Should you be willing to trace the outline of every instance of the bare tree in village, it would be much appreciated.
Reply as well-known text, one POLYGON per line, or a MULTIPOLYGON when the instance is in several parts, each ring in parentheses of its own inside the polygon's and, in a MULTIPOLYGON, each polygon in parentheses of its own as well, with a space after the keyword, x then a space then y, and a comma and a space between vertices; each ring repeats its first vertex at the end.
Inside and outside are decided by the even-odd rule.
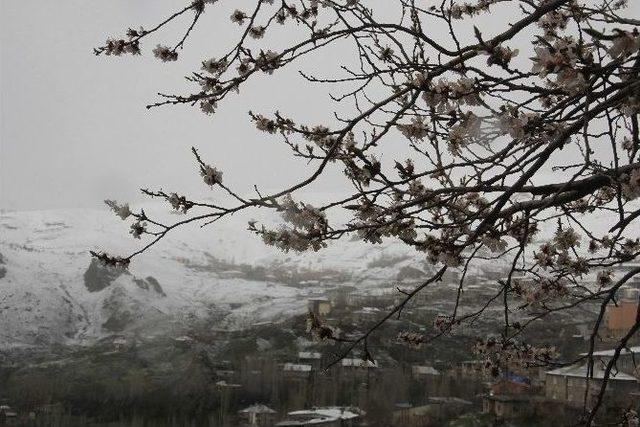
MULTIPOLYGON (((192 34, 204 13, 228 13, 238 28, 235 44, 217 47, 220 57, 203 59, 202 66, 187 77, 193 88, 183 94, 163 94, 151 107, 185 104, 212 115, 249 80, 262 79, 333 47, 350 57, 335 57, 335 76, 300 75, 311 83, 327 85, 340 109, 329 125, 301 112, 292 117, 274 110, 248 113, 256 128, 287 145, 292 155, 308 163, 308 174, 280 191, 265 195, 258 189, 233 189, 224 184, 223 173, 192 148, 197 170, 205 184, 234 201, 226 206, 198 200, 180 192, 142 190, 150 197, 163 199, 185 217, 174 223, 164 223, 111 200, 107 203, 124 220, 131 220, 132 237, 148 239, 137 252, 124 256, 92 253, 106 264, 124 267, 176 229, 190 223, 211 224, 240 211, 266 207, 282 213, 282 226, 272 229, 251 221, 248 227, 268 244, 286 251, 319 251, 332 240, 353 236, 376 245, 386 238, 400 239, 439 268, 414 289, 399 289, 403 300, 356 340, 347 340, 317 318, 310 318, 310 330, 321 338, 347 342, 345 355, 356 348, 372 359, 366 342, 390 317, 401 316, 403 308, 421 289, 437 285, 448 268, 462 271, 453 311, 439 315, 429 335, 406 331, 398 339, 412 345, 428 342, 480 316, 483 310, 467 312, 459 304, 469 266, 488 257, 507 259, 512 267, 487 305, 499 301, 504 307, 503 329, 475 346, 497 371, 508 360, 528 364, 549 363, 553 355, 549 349, 533 347, 522 340, 523 330, 552 313, 595 301, 601 307, 590 337, 587 361, 593 370, 593 353, 606 308, 615 302, 616 291, 640 272, 638 267, 614 281, 612 269, 639 256, 640 242, 630 230, 637 229, 640 210, 633 200, 640 195, 640 179, 638 114, 640 110, 640 20, 630 15, 626 0, 482 0, 469 2, 400 0, 393 2, 394 20, 375 12, 380 2, 360 0, 258 0, 244 2, 245 10, 214 0, 196 0, 171 13, 152 28, 129 29, 123 38, 111 38, 95 50, 96 55, 139 55, 148 47, 160 61, 176 61, 192 34), (352 191, 313 207, 296 196, 335 164, 341 167, 352 191), (512 321, 513 301, 537 303, 538 313, 524 324, 512 321), (183 36, 168 46, 159 44, 164 26, 175 21, 184 22, 183 36), (268 33, 282 26, 296 27, 286 44, 266 42, 268 33), (595 235, 588 223, 606 213, 607 233, 595 235), (329 212, 347 209, 350 219, 343 223, 330 223, 329 212), (534 238, 544 227, 556 230, 553 238, 540 245, 534 238), (397 159, 389 141, 403 141, 409 154, 397 159), (512 23, 480 19, 491 13, 512 16, 512 23), (597 274, 597 288, 584 286, 583 279, 587 273, 597 274)), ((596 402, 586 411, 585 424, 592 423, 619 355, 640 328, 640 312, 633 327, 618 342, 596 402)))

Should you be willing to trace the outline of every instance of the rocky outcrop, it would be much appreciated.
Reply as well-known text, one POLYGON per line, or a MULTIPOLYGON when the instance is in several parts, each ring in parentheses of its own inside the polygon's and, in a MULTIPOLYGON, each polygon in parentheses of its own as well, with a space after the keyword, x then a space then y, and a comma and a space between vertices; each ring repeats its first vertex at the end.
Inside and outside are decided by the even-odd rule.
POLYGON ((114 267, 103 266, 98 260, 92 259, 90 264, 84 275, 84 282, 85 286, 89 292, 99 292, 107 287, 115 280, 123 274, 124 270, 114 267))

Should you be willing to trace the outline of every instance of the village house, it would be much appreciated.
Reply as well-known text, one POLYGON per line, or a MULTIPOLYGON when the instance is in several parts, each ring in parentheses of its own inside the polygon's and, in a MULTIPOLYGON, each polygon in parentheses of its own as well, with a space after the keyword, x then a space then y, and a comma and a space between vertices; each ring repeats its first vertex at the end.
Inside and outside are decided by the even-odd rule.
POLYGON ((308 310, 317 316, 323 317, 331 312, 331 304, 330 300, 324 297, 320 297, 316 298, 310 298, 308 301, 308 310))
POLYGON ((18 416, 17 412, 7 405, 0 405, 0 426, 9 425, 16 425, 18 420, 18 416))
POLYGON ((306 364, 311 365, 313 369, 319 369, 321 365, 322 358, 322 354, 318 352, 304 351, 298 352, 298 359, 302 364, 306 364))
POLYGON ((259 427, 272 427, 276 420, 276 411, 262 404, 255 404, 238 411, 239 416, 244 426, 259 427))
POLYGON ((606 310, 604 320, 604 339, 617 340, 626 334, 632 328, 635 323, 638 310, 639 300, 639 290, 632 288, 621 289, 621 296, 617 304, 610 304, 606 310))
POLYGON ((469 411, 473 408, 472 402, 462 399, 454 397, 431 397, 425 405, 413 406, 409 404, 397 404, 392 417, 392 425, 399 427, 419 427, 429 425, 441 425, 443 421, 462 414, 469 411))
POLYGON ((461 378, 481 380, 487 380, 490 378, 490 374, 488 372, 485 368, 485 361, 481 360, 468 360, 461 362, 451 370, 450 374, 456 377, 461 378))
POLYGON ((370 360, 366 360, 358 358, 345 358, 341 360, 341 365, 343 368, 354 369, 374 369, 379 367, 376 362, 370 360))
POLYGON ((413 365, 411 369, 412 369, 412 375, 416 378, 421 378, 438 377, 441 375, 439 371, 431 366, 427 366, 413 365))
POLYGON ((302 426, 325 427, 354 427, 358 426, 363 412, 355 408, 330 407, 324 408, 315 408, 311 410, 304 410, 289 412, 286 420, 277 423, 276 426, 281 427, 298 427, 302 426))
POLYGON ((483 412, 491 414, 500 420, 509 420, 527 418, 531 417, 535 414, 539 407, 543 402, 543 398, 539 396, 521 395, 488 395, 483 397, 483 412))
POLYGON ((286 378, 308 378, 312 370, 312 366, 308 364, 285 363, 283 366, 283 373, 286 378))
MULTIPOLYGON (((546 372, 545 395, 551 399, 563 402, 570 406, 584 406, 586 392, 588 404, 594 402, 600 390, 604 377, 604 370, 595 364, 591 377, 587 376, 588 371, 586 363, 582 365, 573 365, 546 372)), ((638 379, 621 371, 612 371, 608 380, 603 403, 610 407, 623 407, 628 404, 631 393, 638 391, 638 379)))
POLYGON ((531 417, 536 413, 538 406, 544 399, 540 396, 535 395, 539 388, 531 386, 531 379, 511 373, 507 373, 491 385, 489 394, 483 397, 483 412, 493 415, 496 419, 503 420, 519 419, 531 417))
MULTIPOLYGON (((640 346, 635 346, 622 349, 615 364, 616 371, 617 370, 636 377, 637 379, 640 375, 640 346)), ((597 364, 603 369, 604 369, 611 359, 614 357, 615 351, 614 349, 598 351, 593 352, 593 356, 597 364)), ((581 356, 587 356, 587 353, 582 353, 581 356)))

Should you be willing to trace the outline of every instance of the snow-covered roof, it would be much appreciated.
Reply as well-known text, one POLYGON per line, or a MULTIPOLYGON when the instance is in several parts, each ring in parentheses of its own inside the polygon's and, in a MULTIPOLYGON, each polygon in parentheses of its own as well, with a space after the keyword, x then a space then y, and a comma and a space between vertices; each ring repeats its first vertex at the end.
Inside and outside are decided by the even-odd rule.
POLYGON ((216 386, 224 388, 238 388, 242 387, 240 384, 228 383, 224 380, 222 380, 217 382, 216 381, 216 386))
POLYGON ((299 359, 309 359, 318 360, 322 357, 321 353, 317 352, 299 352, 298 355, 299 359))
MULTIPOLYGON (((611 350, 594 351, 592 356, 601 357, 613 357, 616 349, 609 349, 611 350)), ((632 346, 634 347, 625 348, 621 350, 620 355, 635 354, 640 354, 640 346, 632 346)), ((582 353, 581 356, 585 356, 589 353, 582 353)))
POLYGON ((288 414, 289 416, 296 417, 305 416, 323 418, 330 418, 343 420, 347 420, 354 419, 360 416, 360 414, 356 409, 339 407, 324 407, 320 408, 316 408, 311 410, 302 410, 290 412, 288 414))
POLYGON ((421 366, 415 365, 412 367, 413 373, 417 374, 426 375, 440 375, 440 372, 434 368, 430 366, 421 366))
POLYGON ((244 409, 237 411, 240 413, 245 413, 268 414, 272 414, 276 413, 276 411, 263 404, 254 404, 244 409))
POLYGON ((285 371, 311 372, 312 366, 307 364, 303 364, 285 363, 283 369, 285 371))
POLYGON ((342 366, 347 367, 355 367, 374 368, 378 368, 377 363, 369 360, 344 358, 341 362, 342 366))
MULTIPOLYGON (((551 375, 586 378, 588 370, 586 364, 584 365, 572 365, 546 372, 546 375, 551 375)), ((615 372, 611 370, 609 380, 630 381, 638 381, 635 377, 621 372, 615 372)), ((592 378, 597 379, 604 379, 604 370, 594 366, 592 378)))

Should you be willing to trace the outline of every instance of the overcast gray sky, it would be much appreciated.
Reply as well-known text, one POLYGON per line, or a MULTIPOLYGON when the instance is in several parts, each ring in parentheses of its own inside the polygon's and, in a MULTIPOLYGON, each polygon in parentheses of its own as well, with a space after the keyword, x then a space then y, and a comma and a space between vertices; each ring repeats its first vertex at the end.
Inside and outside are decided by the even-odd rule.
MULTIPOLYGON (((239 29, 229 21, 228 7, 219 13, 208 13, 176 63, 161 64, 150 52, 156 43, 174 44, 187 22, 174 26, 142 47, 148 54, 141 57, 94 57, 91 48, 103 43, 108 35, 122 35, 127 27, 152 26, 183 3, 170 0, 138 1, 36 0, 4 1, 0 2, 1 66, 0 207, 6 209, 33 209, 96 206, 107 196, 132 202, 139 199, 137 188, 146 187, 202 193, 204 189, 189 150, 191 145, 198 147, 207 161, 223 169, 226 182, 249 191, 255 182, 269 189, 284 186, 305 175, 305 164, 291 157, 286 147, 273 139, 268 140, 248 122, 247 110, 270 112, 279 107, 292 112, 304 105, 306 116, 327 117, 329 104, 325 89, 309 87, 291 71, 264 78, 246 86, 242 93, 227 102, 214 117, 208 117, 195 108, 180 106, 146 111, 145 104, 157 100, 156 92, 186 92, 193 87, 182 78, 200 66, 200 60, 219 55, 239 29)), ((318 190, 331 191, 344 184, 334 175, 318 184, 318 190)), ((316 58, 318 65, 327 59, 328 52, 316 58)))
MULTIPOLYGON (((230 11, 247 1, 219 2, 204 18, 187 43, 178 62, 164 64, 155 59, 150 52, 156 43, 175 44, 188 23, 183 20, 142 45, 146 55, 139 57, 94 57, 92 48, 103 43, 107 36, 122 35, 127 27, 152 26, 184 3, 173 0, 134 1, 128 0, 27 0, 0 0, 0 109, 0 208, 15 210, 98 206, 105 197, 132 202, 140 200, 139 187, 161 188, 193 195, 207 194, 195 167, 189 148, 193 145, 200 149, 205 160, 223 170, 225 182, 244 194, 258 183, 264 191, 289 185, 309 174, 305 163, 292 157, 286 145, 255 130, 246 113, 249 109, 269 113, 277 109, 309 124, 323 123, 331 114, 333 106, 324 87, 312 86, 296 75, 296 69, 334 71, 348 55, 333 49, 318 52, 295 67, 253 80, 243 88, 242 93, 227 100, 211 118, 194 108, 183 106, 146 110, 145 105, 158 99, 156 92, 186 93, 193 87, 181 77, 197 69, 203 59, 219 56, 238 33, 238 27, 229 20, 230 11)), ((331 192, 347 188, 335 169, 316 184, 312 191, 331 192)), ((486 31, 502 31, 509 19, 495 14, 483 17, 486 31)), ((383 14, 395 6, 390 0, 376 0, 376 10, 383 14)), ((634 1, 627 16, 640 16, 640 1, 634 1)), ((278 37, 291 37, 290 28, 286 27, 278 37)), ((402 148, 400 144, 392 141, 393 153, 402 148)))

